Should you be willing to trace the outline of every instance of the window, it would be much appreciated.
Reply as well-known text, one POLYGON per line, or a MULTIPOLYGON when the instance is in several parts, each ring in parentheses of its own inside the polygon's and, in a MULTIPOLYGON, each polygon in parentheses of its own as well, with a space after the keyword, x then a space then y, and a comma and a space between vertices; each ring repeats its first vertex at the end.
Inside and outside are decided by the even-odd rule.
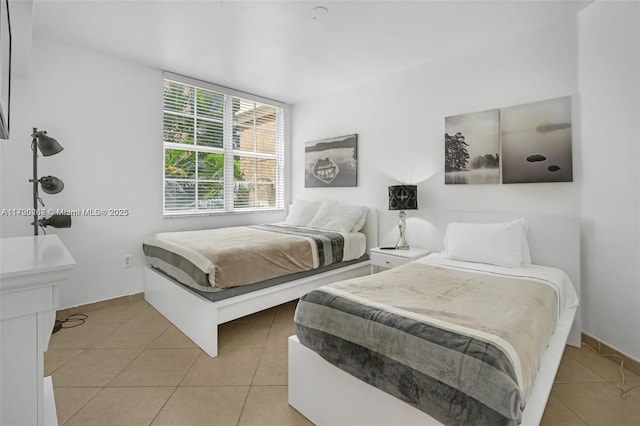
POLYGON ((163 133, 164 159, 164 215, 172 215, 254 211, 280 209, 284 208, 284 113, 282 104, 206 83, 166 73, 164 82, 163 133))

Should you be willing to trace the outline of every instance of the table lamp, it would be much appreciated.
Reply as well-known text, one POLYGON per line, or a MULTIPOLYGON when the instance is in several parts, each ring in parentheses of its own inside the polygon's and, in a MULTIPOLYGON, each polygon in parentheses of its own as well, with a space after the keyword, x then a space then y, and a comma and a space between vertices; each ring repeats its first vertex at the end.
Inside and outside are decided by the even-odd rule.
POLYGON ((417 185, 395 185, 388 187, 389 199, 389 210, 399 210, 399 228, 400 236, 395 248, 399 250, 408 250, 410 247, 407 242, 405 237, 406 223, 405 219, 406 215, 405 210, 414 210, 418 209, 417 198, 417 185))

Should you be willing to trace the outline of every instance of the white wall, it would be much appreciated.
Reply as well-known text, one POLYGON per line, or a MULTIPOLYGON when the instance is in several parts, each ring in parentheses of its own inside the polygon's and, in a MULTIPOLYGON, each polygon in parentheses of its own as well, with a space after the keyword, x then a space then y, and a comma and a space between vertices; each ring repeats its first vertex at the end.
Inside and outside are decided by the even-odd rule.
MULTIPOLYGON (((515 105, 577 93, 576 72, 576 25, 574 21, 555 22, 536 31, 524 33, 464 52, 455 54, 319 99, 295 105, 293 109, 293 125, 292 152, 294 165, 292 187, 292 198, 333 198, 369 204, 380 211, 380 244, 393 244, 398 239, 397 214, 388 211, 387 185, 399 183, 419 183, 419 210, 408 212, 407 236, 409 244, 433 249, 440 245, 441 238, 436 227, 438 210, 499 210, 515 212, 578 214, 581 172, 581 162, 574 162, 575 183, 491 185, 444 185, 444 116, 459 114, 515 105), (358 188, 320 189, 304 188, 304 171, 301 167, 305 141, 358 132, 358 188)), ((580 159, 580 139, 574 134, 574 158, 580 159)))
MULTIPOLYGON (((252 215, 167 219, 162 218, 162 72, 117 59, 34 37, 29 77, 15 79, 12 95, 12 139, 0 143, 1 176, 0 183, 0 208, 31 208, 31 185, 28 181, 32 172, 30 147, 32 126, 45 130, 64 146, 64 151, 54 156, 39 158, 39 176, 54 174, 65 182, 64 191, 56 195, 41 194, 47 208, 83 209, 98 208, 126 208, 131 213, 126 217, 73 217, 71 229, 47 228, 47 232, 58 234, 79 264, 70 279, 61 289, 61 307, 69 307, 135 293, 142 292, 142 239, 150 233, 167 230, 192 229, 281 220, 282 213, 252 215), (134 268, 123 268, 123 257, 126 253, 134 255, 134 268)), ((0 236, 5 237, 34 235, 30 217, 2 216, 0 220, 0 236)))
POLYGON ((640 131, 640 3, 599 1, 580 13, 578 21, 579 47, 579 78, 583 149, 583 190, 582 194, 583 244, 582 260, 584 297, 583 301, 587 315, 584 319, 585 331, 640 360, 640 212, 640 175, 638 171, 640 131))

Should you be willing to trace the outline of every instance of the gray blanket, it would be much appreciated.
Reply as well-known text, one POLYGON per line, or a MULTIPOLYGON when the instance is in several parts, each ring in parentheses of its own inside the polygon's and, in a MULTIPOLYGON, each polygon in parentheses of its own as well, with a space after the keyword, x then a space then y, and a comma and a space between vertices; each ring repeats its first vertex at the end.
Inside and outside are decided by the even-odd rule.
POLYGON ((322 287, 302 297, 295 315, 295 329, 301 343, 346 372, 420 409, 446 425, 514 425, 519 423, 525 406, 525 399, 534 382, 541 355, 555 327, 557 295, 553 288, 536 281, 518 280, 416 263, 411 263, 391 270, 322 287))
POLYGON ((184 284, 202 291, 211 291, 251 284, 282 276, 320 268, 343 260, 344 239, 342 235, 335 232, 270 225, 256 225, 181 232, 159 233, 146 238, 143 244, 143 250, 150 265, 160 270, 184 284))

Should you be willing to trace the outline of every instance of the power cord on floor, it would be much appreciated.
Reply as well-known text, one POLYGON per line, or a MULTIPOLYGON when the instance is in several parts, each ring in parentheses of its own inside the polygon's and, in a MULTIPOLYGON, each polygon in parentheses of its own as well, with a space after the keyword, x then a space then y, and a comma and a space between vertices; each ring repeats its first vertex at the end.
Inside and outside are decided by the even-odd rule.
POLYGON ((54 334, 59 331, 63 328, 71 328, 79 326, 85 323, 88 316, 84 314, 79 313, 77 314, 73 314, 63 319, 59 320, 55 320, 54 326, 52 332, 54 334))
POLYGON ((601 345, 599 341, 599 346, 598 350, 594 349, 591 345, 583 341, 582 344, 586 346, 591 350, 596 353, 603 356, 615 358, 620 361, 619 367, 619 371, 621 376, 621 380, 618 386, 620 391, 620 396, 625 396, 629 392, 637 388, 640 388, 640 384, 637 384, 625 390, 624 387, 625 381, 625 377, 623 369, 624 367, 624 360, 621 356, 614 354, 601 353, 601 345))

